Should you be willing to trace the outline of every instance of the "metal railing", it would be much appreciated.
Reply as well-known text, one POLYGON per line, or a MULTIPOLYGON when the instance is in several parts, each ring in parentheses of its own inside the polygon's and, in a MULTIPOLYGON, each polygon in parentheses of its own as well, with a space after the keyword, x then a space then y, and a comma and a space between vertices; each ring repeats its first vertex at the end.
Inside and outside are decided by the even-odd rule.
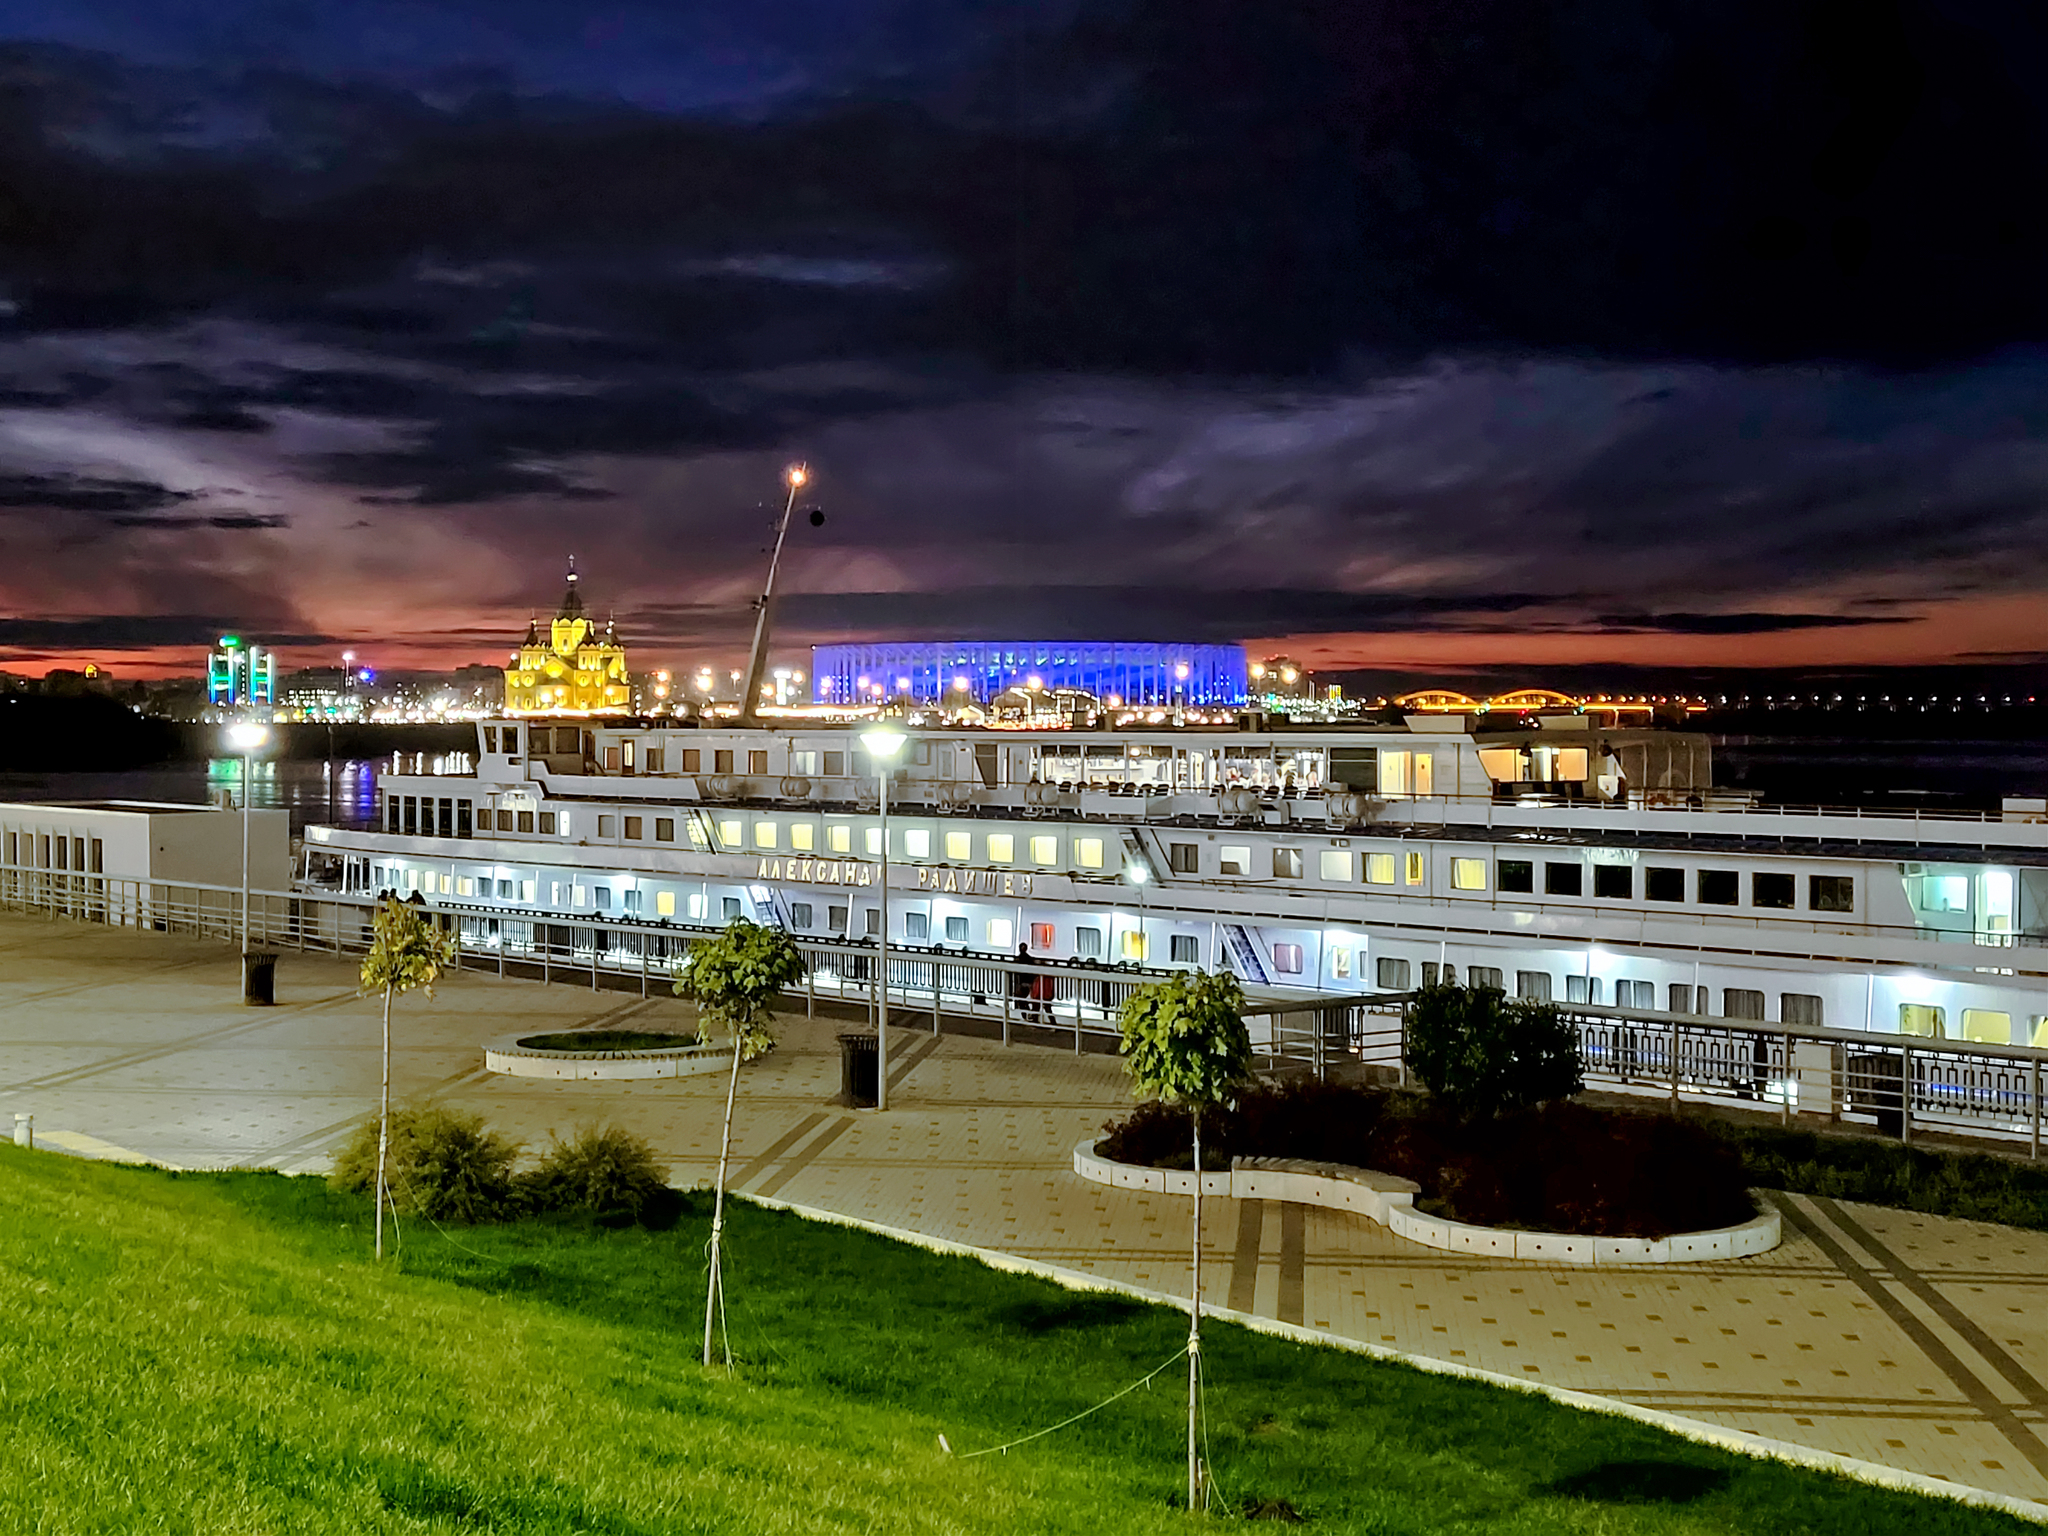
MULTIPOLYGON (((2038 1158, 2043 1132, 2043 1051, 2028 1047, 1577 1004, 1558 1005, 1579 1035, 1588 1085, 1679 1100, 1719 1102, 1774 1112, 1788 1124, 1795 1113, 1875 1126, 1905 1139, 1930 1131, 2025 1143, 2038 1158)), ((1170 971, 1129 965, 1037 964, 963 950, 892 947, 886 987, 891 1020, 899 1024, 977 1021, 1004 1040, 1057 1040, 1077 1051, 1115 1041, 1123 1000, 1170 971)), ((716 935, 717 927, 445 904, 422 907, 458 940, 456 968, 656 995, 696 943, 716 935)), ((0 866, 0 908, 232 943, 241 938, 241 888, 0 866)), ((1404 1070, 1406 992, 1349 995, 1252 992, 1244 1010, 1262 1069, 1327 1074, 1345 1065, 1404 1070)), ((251 890, 248 941, 256 948, 357 955, 370 945, 375 898, 366 894, 251 890)), ((882 981, 874 944, 798 939, 807 969, 802 994, 808 1015, 832 1003, 874 1017, 882 981)))

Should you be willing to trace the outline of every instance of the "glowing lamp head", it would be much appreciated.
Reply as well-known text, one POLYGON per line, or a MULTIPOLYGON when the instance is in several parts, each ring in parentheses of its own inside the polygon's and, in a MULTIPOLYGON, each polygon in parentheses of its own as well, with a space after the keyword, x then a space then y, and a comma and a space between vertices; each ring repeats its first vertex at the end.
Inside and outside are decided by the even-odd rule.
POLYGON ((891 728, 881 727, 862 732, 859 738, 863 746, 878 763, 892 762, 906 745, 908 738, 903 732, 891 728))
POLYGON ((268 741, 269 731, 265 725, 252 721, 242 721, 229 725, 226 734, 229 743, 237 753, 250 753, 261 748, 268 741))
POLYGON ((793 488, 799 488, 806 484, 809 478, 807 466, 801 462, 789 465, 785 471, 785 477, 787 484, 793 488))
POLYGON ((1131 885, 1142 886, 1149 882, 1151 874, 1148 866, 1142 862, 1133 861, 1126 866, 1125 875, 1131 885))
POLYGON ((1174 669, 1174 674, 1177 680, 1184 681, 1189 677, 1189 666, 1185 663, 1177 663, 1174 669))

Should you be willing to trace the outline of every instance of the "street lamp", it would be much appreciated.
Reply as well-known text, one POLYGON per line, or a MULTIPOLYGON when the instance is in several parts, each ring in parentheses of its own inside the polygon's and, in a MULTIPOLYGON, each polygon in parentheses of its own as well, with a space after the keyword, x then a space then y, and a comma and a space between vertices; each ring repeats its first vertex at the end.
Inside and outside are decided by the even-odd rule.
POLYGON ((909 739, 902 732, 886 726, 862 732, 859 739, 874 761, 877 774, 880 818, 880 923, 878 1003, 876 1107, 878 1111, 887 1109, 887 992, 888 980, 889 894, 888 776, 891 766, 909 739))
POLYGON ((1152 874, 1149 867, 1142 859, 1133 859, 1126 863, 1124 872, 1125 878, 1138 892, 1140 915, 1138 921, 1138 958, 1141 964, 1147 960, 1148 954, 1145 929, 1146 907, 1145 891, 1152 874))
POLYGON ((230 725, 226 733, 229 744, 242 758, 242 834, 241 950, 245 960, 250 951, 250 796, 254 755, 267 741, 269 734, 267 727, 256 721, 242 721, 230 725))

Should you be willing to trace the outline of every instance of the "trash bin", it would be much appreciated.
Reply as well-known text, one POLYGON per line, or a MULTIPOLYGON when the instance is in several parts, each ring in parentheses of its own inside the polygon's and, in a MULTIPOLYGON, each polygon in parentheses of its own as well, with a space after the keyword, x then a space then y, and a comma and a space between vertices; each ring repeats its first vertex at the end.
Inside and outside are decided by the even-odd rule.
POLYGON ((1905 1088, 1903 1056, 1899 1053, 1849 1054, 1846 1064, 1846 1108, 1851 1112, 1873 1114, 1880 1134, 1902 1138, 1905 1122, 1905 1088))
POLYGON ((842 1076, 841 1101, 851 1107, 875 1107, 878 1095, 879 1038, 874 1033, 848 1033, 837 1036, 842 1049, 842 1076))
POLYGON ((242 955, 243 993, 245 1005, 269 1006, 275 1003, 275 968, 278 957, 277 953, 249 952, 242 955))

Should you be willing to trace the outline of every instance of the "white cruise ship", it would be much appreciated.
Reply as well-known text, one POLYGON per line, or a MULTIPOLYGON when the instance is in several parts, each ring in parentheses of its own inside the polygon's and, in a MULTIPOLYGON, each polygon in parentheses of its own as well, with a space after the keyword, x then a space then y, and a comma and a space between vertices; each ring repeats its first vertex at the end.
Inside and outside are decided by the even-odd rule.
MULTIPOLYGON (((1484 717, 1411 715, 1404 726, 915 730, 889 781, 890 948, 1103 966, 1230 968, 1260 995, 1383 996, 1447 977, 1588 1007, 2010 1046, 2048 1046, 2048 822, 2037 803, 1982 817, 1771 809, 1713 791, 1707 738, 1674 730, 1608 728, 1586 715, 1550 716, 1490 729, 1484 717)), ((882 848, 875 768, 853 726, 806 722, 742 728, 705 723, 508 719, 480 723, 476 756, 453 771, 385 774, 374 827, 310 829, 305 874, 310 885, 359 893, 392 890, 458 916, 472 946, 526 950, 574 939, 579 924, 645 933, 644 954, 743 914, 821 944, 879 937, 882 848)))

